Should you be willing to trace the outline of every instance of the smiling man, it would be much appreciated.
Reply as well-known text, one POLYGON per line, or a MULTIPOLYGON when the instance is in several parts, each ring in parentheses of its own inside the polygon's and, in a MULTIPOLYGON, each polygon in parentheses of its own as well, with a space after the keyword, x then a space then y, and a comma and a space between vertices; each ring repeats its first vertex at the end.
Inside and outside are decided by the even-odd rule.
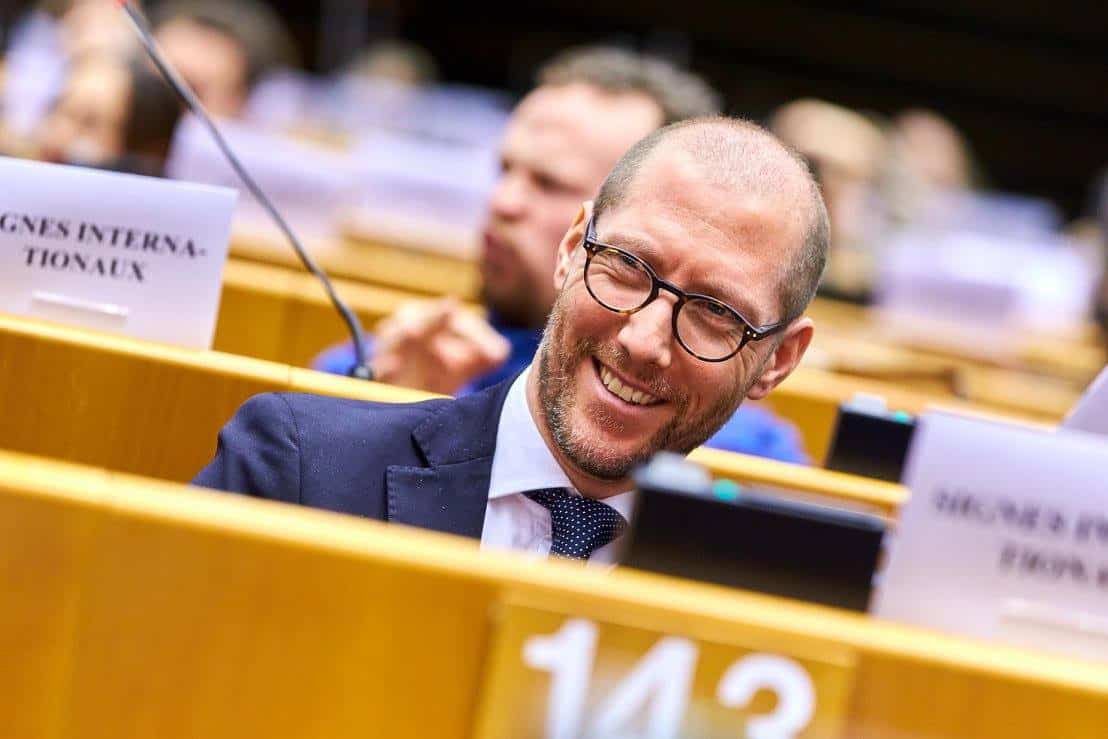
POLYGON ((740 120, 710 117, 671 125, 643 139, 624 155, 604 183, 594 204, 586 201, 559 246, 554 281, 558 295, 534 363, 519 376, 468 397, 395 405, 288 394, 262 395, 248 402, 222 432, 215 460, 194 480, 198 484, 480 538, 482 545, 610 563, 632 505, 630 470, 659 450, 687 453, 710 437, 746 398, 762 398, 797 366, 812 337, 813 323, 802 314, 812 297, 826 261, 829 228, 821 194, 802 161, 762 128, 740 120))

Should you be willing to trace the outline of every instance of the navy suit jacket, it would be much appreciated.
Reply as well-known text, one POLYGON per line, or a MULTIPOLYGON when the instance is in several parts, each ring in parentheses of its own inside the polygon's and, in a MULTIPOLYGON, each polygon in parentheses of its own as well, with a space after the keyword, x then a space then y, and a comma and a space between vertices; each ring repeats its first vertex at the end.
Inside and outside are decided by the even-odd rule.
POLYGON ((248 399, 221 432, 215 457, 192 482, 197 485, 479 538, 483 527, 499 418, 512 378, 475 394, 458 399, 438 399, 408 404, 377 403, 302 394, 268 393, 248 399))

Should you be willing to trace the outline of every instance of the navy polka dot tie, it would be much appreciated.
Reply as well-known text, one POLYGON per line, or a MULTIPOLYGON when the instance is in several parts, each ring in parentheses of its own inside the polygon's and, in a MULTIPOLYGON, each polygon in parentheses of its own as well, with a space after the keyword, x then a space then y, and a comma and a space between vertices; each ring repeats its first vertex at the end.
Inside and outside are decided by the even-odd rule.
POLYGON ((593 552, 611 542, 627 528, 627 522, 615 509, 599 501, 579 495, 565 488, 549 488, 526 492, 525 495, 550 510, 552 537, 550 554, 576 559, 587 560, 593 552))

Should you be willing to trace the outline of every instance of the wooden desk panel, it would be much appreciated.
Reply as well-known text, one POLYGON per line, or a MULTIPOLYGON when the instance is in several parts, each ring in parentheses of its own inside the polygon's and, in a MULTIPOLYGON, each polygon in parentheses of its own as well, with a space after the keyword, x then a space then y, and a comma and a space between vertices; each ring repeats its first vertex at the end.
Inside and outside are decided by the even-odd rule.
MULTIPOLYGON (((225 266, 222 294, 213 344, 214 350, 307 368, 321 350, 348 339, 349 332, 315 277, 301 271, 231 258, 225 266)), ((405 302, 422 299, 433 300, 432 296, 334 278, 334 287, 359 318, 367 331, 372 331, 380 320, 390 315, 405 302)))
MULTIPOLYGON (((307 366, 320 350, 346 338, 345 329, 317 282, 311 276, 278 267, 231 259, 226 266, 223 295, 215 336, 215 349, 298 366, 307 366)), ((983 374, 975 376, 974 388, 978 394, 992 393, 997 403, 970 404, 946 392, 905 389, 900 383, 815 369, 819 354, 813 350, 812 361, 807 361, 793 377, 770 395, 766 405, 798 426, 811 458, 821 464, 829 448, 839 403, 860 392, 886 397, 892 408, 916 412, 933 405, 979 412, 1007 413, 1022 419, 1056 422, 1074 398, 1063 389, 1053 394, 1031 393, 1026 383, 1013 390, 1012 382, 982 381, 983 374), (1039 409, 1034 403, 1051 403, 1048 410, 1039 409)), ((398 290, 336 279, 336 286, 369 330, 407 300, 430 298, 398 290)), ((889 349, 886 353, 903 362, 903 350, 889 349)))
POLYGON ((214 454, 217 432, 247 398, 259 393, 291 390, 366 399, 410 399, 426 397, 424 393, 314 373, 298 374, 285 365, 215 352, 200 352, 0 315, 0 402, 5 410, 0 425, 0 447, 176 481, 189 481, 214 454))
MULTIPOLYGON (((878 347, 900 346, 903 350, 913 350, 924 364, 953 359, 964 370, 993 369, 992 378, 1002 369, 1018 375, 1013 382, 1033 385, 1034 373, 1070 383, 1072 391, 1080 391, 1107 362, 1104 346, 1091 330, 1085 329, 1073 337, 1032 334, 1015 342, 1015 348, 1005 356, 964 344, 957 346, 942 343, 929 334, 893 330, 876 310, 818 297, 807 312, 822 326, 830 330, 830 335, 866 341, 878 347)), ((422 247, 417 243, 405 243, 400 234, 394 232, 390 238, 363 235, 365 230, 350 226, 341 237, 322 239, 312 244, 313 255, 328 272, 346 279, 432 295, 452 294, 472 301, 477 298, 480 280, 471 248, 422 247)), ((1059 416, 1060 390, 1047 386, 1042 393, 1016 396, 989 392, 990 376, 971 381, 966 399, 1014 412, 1028 412, 1040 418, 1059 416), (1033 405, 1039 395, 1046 395, 1041 406, 1033 405)), ((296 268, 300 266, 286 243, 267 230, 239 226, 232 237, 231 254, 238 258, 296 268)))
MULTIPOLYGON (((215 352, 200 352, 0 315, 0 402, 6 410, 0 427, 0 448, 23 452, 180 482, 189 481, 213 456, 218 431, 248 397, 261 392, 291 391, 387 402, 413 401, 432 397, 429 393, 318 373, 274 363, 215 352)), ((799 484, 800 488, 891 514, 900 498, 887 484, 724 452, 714 451, 703 457, 717 474, 748 482, 799 484)), ((827 396, 808 410, 823 417, 836 403, 827 396)))
MULTIPOLYGON (((455 257, 439 252, 432 252, 364 239, 355 240, 341 237, 318 239, 310 244, 313 258, 328 274, 354 281, 381 285, 431 295, 453 294, 465 299, 475 299, 478 295, 480 280, 477 266, 471 257, 455 257)), ((286 242, 267 231, 237 225, 231 239, 230 254, 236 258, 299 269, 300 263, 286 242)))
MULTIPOLYGON (((20 587, 0 590, 0 633, 13 644, 0 677, 0 712, 17 722, 17 737, 212 739, 248 736, 486 738, 487 711, 520 711, 519 705, 487 706, 485 692, 503 666, 486 657, 503 626, 497 616, 507 604, 525 603, 548 614, 568 614, 618 629, 628 626, 705 645, 710 641, 799 661, 834 660, 843 666, 836 675, 811 674, 817 699, 828 696, 826 679, 849 679, 841 733, 800 733, 800 739, 843 737, 914 739, 1101 739, 1108 708, 1108 669, 1097 665, 945 636, 793 601, 624 570, 607 572, 570 563, 536 561, 508 554, 478 552, 475 542, 318 511, 54 464, 0 452, 0 570, 8 582, 31 561, 53 563, 48 577, 23 576, 20 587)), ((713 735, 743 735, 741 712, 714 714, 713 735)), ((632 666, 606 663, 602 669, 619 677, 632 666)))

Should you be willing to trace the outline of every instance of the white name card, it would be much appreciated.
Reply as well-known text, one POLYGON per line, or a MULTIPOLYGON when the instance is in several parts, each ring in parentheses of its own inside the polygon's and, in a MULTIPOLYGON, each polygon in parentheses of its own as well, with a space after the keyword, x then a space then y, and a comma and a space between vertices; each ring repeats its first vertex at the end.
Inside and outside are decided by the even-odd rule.
POLYGON ((1108 441, 1088 434, 1064 431, 1052 432, 932 412, 920 418, 904 478, 912 496, 903 509, 885 570, 882 574, 873 612, 879 617, 979 637, 1056 651, 1087 659, 1108 660, 1108 474, 1108 441))
POLYGON ((1100 373, 1062 423, 1062 428, 1083 431, 1103 435, 1108 435, 1108 366, 1100 373))
POLYGON ((236 192, 230 189, 0 157, 0 310, 199 349, 211 348, 236 192))

